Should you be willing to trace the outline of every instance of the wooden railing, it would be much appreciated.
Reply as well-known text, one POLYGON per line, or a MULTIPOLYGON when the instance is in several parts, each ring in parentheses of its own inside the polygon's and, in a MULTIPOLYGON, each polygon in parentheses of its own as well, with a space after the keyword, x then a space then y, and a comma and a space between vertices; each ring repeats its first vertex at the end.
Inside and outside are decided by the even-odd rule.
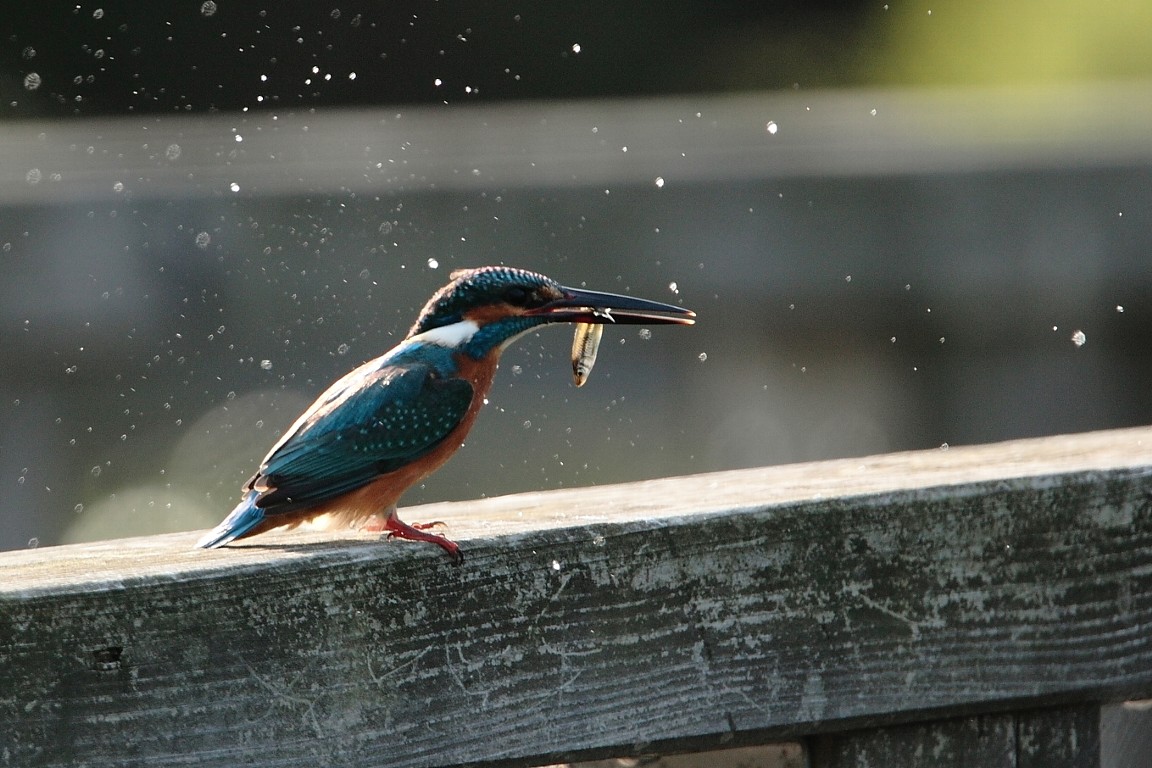
POLYGON ((527 766, 572 759, 710 750, 788 740, 801 742, 812 765, 1100 765, 1100 704, 1152 695, 1152 429, 1134 429, 666 479, 406 509, 407 521, 443 519, 468 556, 456 567, 435 547, 359 534, 274 533, 219 551, 193 550, 194 533, 0 553, 0 765, 527 766))

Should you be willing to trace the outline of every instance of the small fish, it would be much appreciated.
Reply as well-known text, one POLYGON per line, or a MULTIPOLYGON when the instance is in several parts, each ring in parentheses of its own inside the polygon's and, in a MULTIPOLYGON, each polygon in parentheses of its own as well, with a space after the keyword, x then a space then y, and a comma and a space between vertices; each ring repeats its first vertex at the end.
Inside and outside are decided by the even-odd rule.
POLYGON ((572 362, 574 382, 577 387, 581 387, 587 380, 594 366, 603 332, 603 324, 577 323, 575 327, 572 351, 572 362))

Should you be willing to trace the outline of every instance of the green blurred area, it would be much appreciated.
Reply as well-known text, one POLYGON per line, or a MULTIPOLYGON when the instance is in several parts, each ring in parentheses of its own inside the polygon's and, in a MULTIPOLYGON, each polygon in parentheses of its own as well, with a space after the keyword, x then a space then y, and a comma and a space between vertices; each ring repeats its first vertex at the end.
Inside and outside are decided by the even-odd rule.
POLYGON ((1152 4, 1138 0, 1092 3, 1079 0, 1019 0, 1012 2, 978 0, 971 2, 938 2, 892 3, 890 10, 872 18, 858 41, 863 61, 861 82, 906 85, 1000 85, 1021 86, 1070 82, 1143 78, 1152 77, 1152 46, 1148 37, 1152 24, 1152 4), (866 42, 870 39, 878 41, 875 48, 866 42))

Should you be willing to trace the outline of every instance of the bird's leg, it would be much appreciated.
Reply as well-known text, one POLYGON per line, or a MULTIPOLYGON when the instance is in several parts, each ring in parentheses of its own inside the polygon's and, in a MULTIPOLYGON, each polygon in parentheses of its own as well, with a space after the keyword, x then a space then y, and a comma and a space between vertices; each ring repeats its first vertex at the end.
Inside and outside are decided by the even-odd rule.
POLYGON ((387 538, 395 538, 433 543, 444 549, 458 565, 463 562, 463 555, 458 545, 441 534, 428 533, 425 529, 436 526, 441 526, 445 524, 440 521, 410 525, 400 520, 396 514, 395 507, 389 509, 381 527, 376 530, 387 531, 387 538))

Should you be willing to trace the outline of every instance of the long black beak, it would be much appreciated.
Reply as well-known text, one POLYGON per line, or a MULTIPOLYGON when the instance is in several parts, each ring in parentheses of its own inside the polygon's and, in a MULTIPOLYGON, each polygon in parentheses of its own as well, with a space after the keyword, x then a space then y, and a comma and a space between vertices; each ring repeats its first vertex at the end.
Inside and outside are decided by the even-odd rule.
POLYGON ((564 296, 537 309, 531 310, 526 314, 546 316, 550 321, 599 324, 617 323, 622 324, 694 324, 696 315, 693 311, 665 303, 616 294, 563 287, 564 296))

